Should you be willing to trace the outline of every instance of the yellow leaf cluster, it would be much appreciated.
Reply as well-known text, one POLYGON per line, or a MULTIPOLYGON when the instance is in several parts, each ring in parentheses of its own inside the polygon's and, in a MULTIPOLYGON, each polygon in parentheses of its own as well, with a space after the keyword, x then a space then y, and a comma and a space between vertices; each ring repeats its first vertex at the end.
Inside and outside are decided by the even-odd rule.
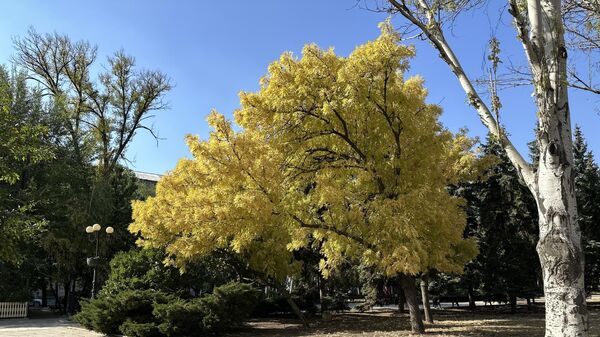
POLYGON ((158 183, 156 197, 134 204, 134 222, 129 229, 142 234, 141 245, 165 247, 178 264, 223 247, 232 249, 245 257, 253 268, 270 276, 280 278, 297 270, 291 252, 316 241, 324 257, 319 266, 325 275, 346 259, 355 258, 377 266, 387 274, 407 273, 412 274, 434 268, 443 271, 460 272, 464 263, 478 253, 474 241, 463 237, 465 217, 460 200, 448 194, 447 186, 477 173, 478 157, 472 150, 474 142, 463 133, 453 134, 439 123, 440 107, 426 103, 427 92, 420 77, 403 78, 415 49, 399 44, 399 37, 388 23, 383 23, 380 37, 359 47, 347 58, 337 56, 332 49, 323 50, 314 45, 306 45, 299 59, 288 52, 271 64, 258 92, 240 94, 241 107, 233 115, 241 130, 236 132, 230 122, 215 111, 210 114, 208 121, 213 130, 207 140, 187 137, 193 159, 184 159, 158 183))

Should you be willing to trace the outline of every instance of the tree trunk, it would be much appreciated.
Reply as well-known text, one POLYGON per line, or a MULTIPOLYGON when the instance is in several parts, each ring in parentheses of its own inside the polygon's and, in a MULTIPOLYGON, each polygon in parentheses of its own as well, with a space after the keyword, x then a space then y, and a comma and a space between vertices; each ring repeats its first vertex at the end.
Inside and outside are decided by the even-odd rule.
POLYGON ((509 296, 510 310, 511 314, 515 314, 516 313, 517 305, 517 299, 516 295, 511 293, 509 296))
POLYGON ((585 300, 584 279, 584 259, 581 244, 581 234, 577 219, 578 215, 575 195, 571 124, 568 100, 566 62, 567 56, 561 12, 561 2, 557 0, 528 0, 528 12, 532 28, 532 36, 533 46, 537 45, 535 56, 538 61, 532 63, 532 67, 539 120, 539 128, 537 140, 539 159, 536 181, 531 188, 536 198, 538 208, 540 233, 537 249, 543 273, 546 314, 546 337, 572 336, 588 337, 588 318, 585 300))
POLYGON ((421 334, 425 332, 424 326, 421 314, 419 307, 417 296, 417 291, 415 281, 415 276, 401 275, 401 280, 402 288, 404 292, 407 304, 409 309, 410 321, 412 333, 421 334))
POLYGON ((577 208, 575 196, 572 146, 569 113, 565 83, 555 90, 541 86, 535 90, 540 91, 539 96, 549 95, 538 99, 538 106, 542 112, 540 116, 540 128, 538 138, 538 148, 540 152, 536 189, 532 190, 536 197, 538 205, 540 236, 536 247, 540 260, 543 276, 546 317, 546 337, 572 336, 583 337, 588 336, 588 321, 584 285, 584 259, 581 244, 581 234, 577 219, 577 208), (554 98, 558 98, 556 105, 551 103, 554 98), (554 91, 564 92, 558 96, 554 91))
POLYGON ((66 314, 70 313, 70 309, 71 310, 69 303, 70 304, 69 298, 70 294, 70 280, 68 281, 63 283, 64 294, 63 301, 62 305, 64 309, 64 313, 66 314))
POLYGON ((469 285, 468 289, 468 293, 469 307, 470 311, 474 312, 476 309, 475 297, 472 285, 469 285))
POLYGON ((45 279, 44 279, 42 283, 42 292, 41 297, 42 302, 41 306, 43 307, 47 307, 48 306, 47 301, 47 283, 45 279))
POLYGON ((584 262, 580 239, 580 231, 575 218, 577 214, 565 210, 575 207, 575 201, 572 181, 571 167, 567 167, 558 177, 545 176, 544 179, 551 180, 557 180, 562 177, 561 190, 554 190, 546 184, 540 184, 540 190, 546 190, 540 194, 540 237, 537 247, 544 279, 544 289, 546 320, 546 337, 558 337, 567 336, 588 337, 588 319, 585 299, 584 280, 584 262), (565 175, 571 177, 566 180, 565 175))
POLYGON ((434 323, 432 314, 430 306, 428 287, 429 283, 427 274, 423 274, 421 277, 420 282, 420 288, 421 290, 423 307, 425 319, 426 322, 432 324, 434 323))
POLYGON ((326 282, 327 282, 325 278, 324 279, 320 273, 318 277, 319 298, 320 303, 322 303, 323 298, 327 296, 327 286, 326 282))
POLYGON ((308 321, 306 319, 304 315, 300 309, 290 296, 289 295, 285 297, 287 302, 290 306, 295 315, 300 319, 304 327, 309 327, 308 321))
POLYGON ((405 313, 405 307, 406 299, 401 284, 398 290, 398 309, 399 313, 405 313))
POLYGON ((60 313, 63 313, 63 308, 62 310, 61 302, 59 298, 59 283, 57 280, 54 285, 51 285, 51 288, 54 295, 54 306, 58 309, 60 313))

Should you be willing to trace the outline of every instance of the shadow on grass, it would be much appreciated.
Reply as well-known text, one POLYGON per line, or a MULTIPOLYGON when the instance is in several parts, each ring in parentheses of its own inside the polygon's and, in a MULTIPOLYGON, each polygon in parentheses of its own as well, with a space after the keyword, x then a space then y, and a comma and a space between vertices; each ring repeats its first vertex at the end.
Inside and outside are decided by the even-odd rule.
MULTIPOLYGON (((231 337, 245 337, 254 336, 258 337, 283 336, 291 337, 310 336, 362 336, 366 337, 393 336, 411 336, 408 314, 400 314, 392 310, 362 313, 345 313, 334 315, 332 321, 323 321, 316 319, 310 321, 310 328, 305 328, 294 319, 286 318, 255 319, 250 321, 246 327, 235 332, 225 335, 231 337)), ((427 336, 436 336, 529 337, 544 336, 544 320, 543 307, 530 311, 523 307, 515 314, 511 314, 502 308, 482 308, 474 313, 463 309, 455 309, 434 311, 435 324, 426 326, 427 336)), ((590 314, 590 336, 600 336, 600 312, 595 307, 591 307, 590 314)))

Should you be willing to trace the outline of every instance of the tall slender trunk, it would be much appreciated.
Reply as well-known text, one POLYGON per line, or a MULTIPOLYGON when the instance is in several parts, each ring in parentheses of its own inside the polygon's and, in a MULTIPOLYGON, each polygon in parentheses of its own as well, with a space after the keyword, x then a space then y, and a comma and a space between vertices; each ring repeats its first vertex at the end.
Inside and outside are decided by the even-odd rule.
POLYGON ((48 306, 47 299, 47 283, 45 278, 44 277, 41 287, 42 287, 41 291, 42 291, 41 297, 42 302, 41 306, 43 307, 47 307, 48 306))
POLYGON ((321 304, 323 299, 323 298, 327 296, 327 282, 325 278, 320 274, 319 274, 318 278, 319 298, 321 304))
POLYGON ((474 287, 470 284, 469 283, 468 290, 468 295, 469 307, 470 311, 474 312, 476 309, 475 296, 473 288, 474 287))
POLYGON ((424 326, 418 302, 416 285, 415 283, 416 281, 414 276, 401 275, 401 280, 402 288, 404 292, 407 304, 409 309, 410 321, 412 333, 421 334, 425 332, 424 326))
POLYGON ((68 312, 69 314, 71 309, 70 307, 70 303, 69 299, 70 293, 70 282, 71 284, 70 278, 68 281, 63 283, 63 287, 64 291, 63 301, 62 305, 64 309, 64 313, 68 314, 68 312))
POLYGON ((567 55, 561 11, 561 0, 528 0, 528 10, 529 18, 532 23, 532 40, 535 47, 537 62, 531 62, 538 110, 539 128, 537 139, 539 158, 535 184, 530 187, 536 198, 538 209, 540 233, 537 249, 543 273, 546 314, 546 337, 572 336, 583 337, 588 336, 588 321, 584 285, 584 259, 581 244, 581 234, 577 219, 578 215, 575 194, 571 126, 567 86, 567 55))
POLYGON ((53 286, 51 283, 51 289, 53 293, 54 297, 54 306, 60 310, 58 311, 62 313, 62 309, 61 302, 59 298, 59 283, 57 280, 53 286))
POLYGON ((420 279, 420 286, 422 297, 423 308, 424 312, 425 320, 428 323, 433 324, 434 322, 430 306, 429 294, 428 289, 429 283, 427 274, 423 274, 420 279))

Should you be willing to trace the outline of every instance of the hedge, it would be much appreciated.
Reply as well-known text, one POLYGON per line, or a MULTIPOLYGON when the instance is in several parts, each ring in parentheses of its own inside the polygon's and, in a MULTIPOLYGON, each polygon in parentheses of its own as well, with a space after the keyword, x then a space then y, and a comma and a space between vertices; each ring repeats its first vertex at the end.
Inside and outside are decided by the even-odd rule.
POLYGON ((186 300, 159 291, 147 290, 129 290, 121 292, 113 296, 101 296, 96 299, 84 302, 81 311, 74 316, 75 320, 87 328, 107 334, 122 333, 130 337, 179 336, 199 336, 214 335, 236 327, 240 326, 253 310, 259 298, 257 291, 249 285, 240 283, 231 283, 215 288, 213 293, 202 297, 186 300))

